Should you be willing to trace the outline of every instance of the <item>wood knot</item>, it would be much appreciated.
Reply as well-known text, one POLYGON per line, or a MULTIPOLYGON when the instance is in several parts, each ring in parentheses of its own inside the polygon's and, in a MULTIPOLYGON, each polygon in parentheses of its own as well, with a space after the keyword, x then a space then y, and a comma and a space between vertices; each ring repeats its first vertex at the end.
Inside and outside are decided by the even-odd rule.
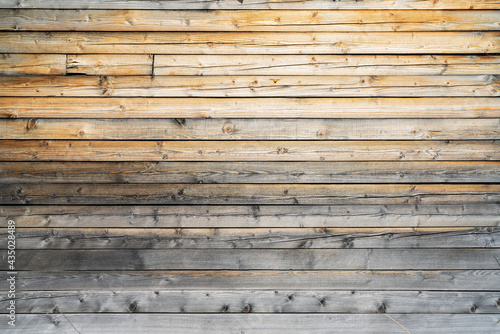
POLYGON ((234 130, 234 125, 231 123, 225 123, 222 128, 223 133, 231 134, 234 130))
POLYGON ((29 119, 27 122, 27 127, 26 127, 28 131, 33 130, 37 125, 37 120, 35 119, 29 119))
POLYGON ((250 304, 245 304, 242 309, 242 312, 245 313, 250 313, 252 310, 252 308, 250 304))
POLYGON ((387 308, 386 308, 385 304, 382 304, 377 308, 377 312, 380 313, 386 313, 387 308))
POLYGON ((135 302, 130 303, 129 307, 128 305, 128 310, 131 312, 135 312, 137 310, 138 306, 137 302, 133 301, 135 302))
POLYGON ((288 149, 287 148, 279 147, 277 149, 277 154, 283 154, 288 153, 288 149))

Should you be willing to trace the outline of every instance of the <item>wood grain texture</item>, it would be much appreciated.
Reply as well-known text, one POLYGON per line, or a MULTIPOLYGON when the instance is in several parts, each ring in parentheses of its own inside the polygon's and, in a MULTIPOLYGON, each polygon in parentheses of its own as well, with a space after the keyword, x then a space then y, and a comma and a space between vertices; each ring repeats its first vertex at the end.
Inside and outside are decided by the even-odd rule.
POLYGON ((500 30, 498 13, 492 10, 461 11, 413 10, 369 11, 365 10, 345 11, 307 11, 278 10, 272 11, 265 10, 231 11, 168 11, 146 10, 24 10, 1 9, 0 14, 0 30, 15 31, 21 30, 40 31, 217 31, 294 31, 298 32, 309 31, 325 31, 334 32, 357 31, 477 31, 500 30))
MULTIPOLYGON (((56 291, 20 292, 16 301, 16 308, 19 313, 58 313, 62 311, 66 313, 232 313, 344 313, 360 314, 381 313, 441 314, 445 313, 470 314, 472 308, 476 314, 489 314, 500 313, 496 302, 500 296, 500 292, 459 292, 407 291, 358 291, 354 293, 349 291, 313 290, 309 291, 295 290, 220 290, 204 289, 206 290, 168 291, 161 290, 149 291, 56 291)), ((0 301, 0 312, 7 313, 8 301, 0 301)))
POLYGON ((99 75, 153 75, 153 55, 117 55, 101 54, 99 55, 67 55, 67 73, 72 74, 99 75))
POLYGON ((496 203, 434 205, 430 204, 378 205, 323 205, 319 206, 299 205, 288 206, 278 205, 226 206, 208 205, 136 206, 94 206, 90 205, 80 206, 69 205, 57 206, 0 206, 0 226, 6 227, 8 219, 14 220, 19 228, 197 228, 201 226, 207 228, 351 228, 355 227, 376 228, 389 227, 393 228, 432 227, 494 227, 500 225, 500 204, 496 203))
POLYGON ((370 185, 366 184, 346 185, 318 185, 268 184, 262 185, 244 184, 158 184, 153 187, 149 185, 125 184, 7 184, 0 187, 0 204, 42 204, 49 205, 72 204, 108 204, 112 205, 165 204, 300 204, 328 205, 375 204, 429 204, 478 203, 496 203, 500 198, 500 185, 440 185, 427 184, 413 185, 370 185))
MULTIPOLYGON (((212 229, 202 228, 191 229, 137 228, 118 228, 108 229, 90 227, 92 228, 19 228, 16 232, 16 249, 185 249, 326 249, 349 248, 401 248, 410 249, 441 248, 499 248, 500 228, 487 227, 483 228, 373 228, 275 228, 212 229)), ((6 233, 0 243, 1 249, 8 249, 6 233)))
POLYGON ((428 98, 125 98, 92 98, 16 97, 0 97, 0 118, 178 118, 182 124, 182 118, 416 118, 500 118, 500 106, 497 98, 448 98, 444 97, 428 98))
MULTIPOLYGON (((155 55, 155 75, 162 75, 316 75, 425 75, 500 74, 500 58, 496 56, 418 55, 384 55, 289 55, 155 55)), ((87 57, 86 54, 79 57, 87 57)), ((113 74, 103 72, 102 74, 113 74)))
POLYGON ((78 140, 1 140, 0 145, 0 161, 194 161, 429 161, 436 160, 447 161, 500 160, 497 141, 315 141, 153 141, 100 141, 78 140))
POLYGON ((25 75, 66 75, 66 56, 57 54, 0 54, 0 75, 4 76, 25 75))
MULTIPOLYGON (((29 271, 19 271, 17 281, 21 291, 34 291, 47 290, 48 286, 53 291, 91 290, 93 291, 106 290, 116 291, 133 290, 160 291, 181 290, 197 290, 218 289, 249 290, 253 289, 286 290, 311 290, 311 285, 316 290, 349 290, 354 292, 370 290, 391 291, 403 290, 408 291, 499 291, 498 281, 500 277, 500 270, 448 270, 426 271, 414 270, 402 271, 394 270, 380 271, 376 270, 360 271, 337 270, 333 271, 324 270, 306 271, 247 270, 243 271, 204 271, 200 270, 192 271, 187 270, 181 271, 78 271, 50 272, 42 270, 37 272, 29 271)), ((5 291, 9 289, 7 280, 0 280, 0 288, 5 291)))
MULTIPOLYGON (((500 249, 451 249, 301 249, 297 250, 269 249, 234 249, 230 251, 218 249, 182 249, 152 250, 148 249, 130 250, 16 250, 16 270, 43 271, 91 270, 95 271, 108 270, 449 270, 498 270, 500 266, 497 260, 500 256, 500 249)), ((0 253, 4 261, 0 266, 1 270, 7 270, 7 251, 3 249, 0 253)))
POLYGON ((448 76, 252 76, 116 76, 88 76, 0 77, 0 96, 49 97, 59 96, 76 97, 219 97, 383 97, 437 97, 441 96, 472 97, 491 97, 500 96, 500 76, 491 75, 455 76, 448 76))
POLYGON ((500 31, 486 32, 361 32, 339 33, 320 32, 310 33, 274 32, 127 32, 0 32, 0 53, 65 53, 75 54, 88 53, 156 54, 473 54, 500 53, 500 31))
POLYGON ((328 162, 317 162, 162 162, 149 163, 145 162, 0 162, 0 178, 3 183, 166 183, 480 183, 489 183, 500 182, 500 162, 470 161, 437 162, 431 161, 411 162, 328 162))
POLYGON ((206 1, 192 0, 162 0, 154 1, 132 0, 87 0, 83 1, 73 0, 53 0, 49 2, 38 0, 0 0, 0 8, 17 8, 88 9, 152 9, 175 10, 188 10, 243 9, 299 9, 303 10, 316 9, 379 9, 383 10, 406 9, 465 9, 469 10, 478 9, 500 9, 500 3, 496 0, 441 0, 437 2, 432 0, 407 0, 403 2, 390 0, 376 0, 327 2, 320 0, 308 0, 299 2, 291 0, 246 0, 242 2, 235 0, 210 0, 206 1))
POLYGON ((125 120, 107 119, 97 120, 93 119, 77 120, 51 119, 20 119, 14 120, 0 119, 0 139, 81 139, 104 140, 475 140, 500 139, 500 119, 348 119, 188 119, 181 122, 177 119, 129 119, 125 120))

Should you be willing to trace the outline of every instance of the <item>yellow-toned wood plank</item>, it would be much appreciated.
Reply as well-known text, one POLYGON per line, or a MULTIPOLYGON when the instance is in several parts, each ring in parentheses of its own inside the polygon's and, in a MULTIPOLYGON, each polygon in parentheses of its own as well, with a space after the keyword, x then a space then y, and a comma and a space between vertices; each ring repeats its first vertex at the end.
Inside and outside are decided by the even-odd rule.
POLYGON ((0 75, 4 76, 25 75, 66 75, 66 56, 58 54, 0 54, 0 75))
POLYGON ((361 31, 475 31, 500 30, 500 19, 498 13, 493 10, 459 11, 419 10, 400 10, 382 11, 378 10, 332 11, 261 10, 235 11, 172 11, 138 10, 26 10, 0 9, 0 30, 83 31, 289 31, 304 32, 321 31, 338 32, 361 31))
POLYGON ((317 142, 305 141, 100 141, 78 140, 69 141, 61 140, 1 140, 0 145, 0 161, 193 161, 371 161, 454 160, 500 160, 500 153, 497 141, 332 141, 321 141, 317 142))
POLYGON ((500 105, 497 98, 448 98, 444 97, 432 98, 105 98, 9 97, 0 97, 0 118, 178 118, 181 123, 183 118, 313 118, 496 118, 500 117, 500 105))
POLYGON ((442 97, 446 96, 465 97, 481 97, 500 96, 500 76, 490 75, 456 75, 452 76, 154 76, 63 76, 41 77, 0 77, 0 96, 37 96, 44 97, 57 96, 80 97, 203 97, 442 97))
POLYGON ((101 54, 99 55, 67 55, 67 73, 74 74, 97 75, 153 75, 153 55, 117 55, 101 54))
POLYGON ((340 33, 318 32, 314 33, 272 32, 73 32, 0 32, 0 53, 67 53, 71 54, 90 53, 155 54, 432 54, 457 54, 500 53, 500 31, 488 32, 362 32, 340 33))
POLYGON ((418 56, 406 55, 279 55, 156 55, 154 74, 159 75, 314 75, 442 75, 465 74, 471 75, 486 74, 500 74, 500 56, 458 56, 422 55, 418 56))

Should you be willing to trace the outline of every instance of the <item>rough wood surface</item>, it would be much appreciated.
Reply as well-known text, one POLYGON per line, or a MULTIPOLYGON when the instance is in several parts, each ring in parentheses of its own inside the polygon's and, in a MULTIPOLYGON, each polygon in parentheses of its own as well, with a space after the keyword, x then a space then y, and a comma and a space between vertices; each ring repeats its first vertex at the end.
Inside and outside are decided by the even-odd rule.
POLYGON ((153 55, 117 55, 101 54, 99 55, 67 55, 67 73, 72 74, 99 75, 153 75, 153 55))
MULTIPOLYGON (((308 291, 298 290, 206 290, 168 291, 163 290, 147 291, 47 291, 19 293, 16 302, 16 308, 19 313, 121 313, 287 313, 352 313, 356 314, 385 313, 437 314, 448 313, 461 314, 480 313, 489 314, 500 313, 497 303, 500 292, 443 292, 421 291, 352 291, 312 290, 308 291)), ((0 301, 0 313, 7 313, 8 301, 0 301)))
POLYGON ((476 183, 480 182, 489 183, 500 182, 500 162, 487 161, 464 161, 442 162, 436 161, 402 162, 281 162, 171 162, 141 162, 0 162, 0 178, 3 183, 166 183, 476 183))
POLYGON ((56 206, 0 206, 0 225, 6 227, 8 219, 13 219, 20 228, 132 228, 198 228, 202 226, 206 228, 295 228, 370 227, 374 228, 389 227, 496 227, 500 222, 500 204, 479 204, 427 205, 337 205, 323 206, 296 205, 290 206, 276 205, 219 206, 213 205, 133 206, 76 206, 72 205, 56 206))
POLYGON ((476 31, 500 30, 498 13, 494 10, 484 11, 395 10, 387 11, 336 11, 304 11, 280 10, 270 11, 266 10, 256 11, 166 11, 144 10, 23 10, 1 9, 0 14, 0 30, 15 31, 21 30, 62 31, 286 31, 328 31, 332 32, 359 31, 476 31))
MULTIPOLYGON (((436 290, 443 291, 499 291, 498 281, 500 277, 500 270, 446 270, 428 271, 413 270, 403 271, 393 270, 379 271, 375 270, 361 271, 349 271, 345 270, 337 271, 319 270, 311 271, 268 271, 264 270, 254 271, 247 270, 241 271, 125 271, 79 271, 49 272, 42 270, 37 272, 29 271, 18 271, 18 281, 21 291, 37 291, 49 289, 59 291, 86 290, 98 291, 103 290, 143 290, 150 291, 193 290, 222 289, 249 290, 253 289, 288 290, 310 290, 312 285, 314 289, 333 290, 348 290, 356 292, 369 290, 392 291, 398 290, 411 291, 436 290)), ((8 284, 7 280, 0 280, 0 286, 1 290, 8 290, 8 284)))
POLYGON ((66 75, 66 56, 57 54, 0 54, 0 75, 4 76, 19 75, 66 75))
POLYGON ((135 0, 53 0, 49 2, 38 0, 0 0, 0 8, 43 8, 60 9, 151 9, 178 10, 237 9, 299 9, 303 10, 316 9, 376 9, 387 10, 402 9, 406 10, 415 9, 465 9, 469 10, 478 9, 500 9, 500 4, 498 0, 442 0, 438 1, 430 0, 413 0, 397 1, 389 0, 339 1, 307 0, 303 1, 283 0, 247 0, 243 2, 238 0, 209 0, 205 1, 193 0, 157 0, 153 1, 135 0))
POLYGON ((0 32, 0 53, 68 53, 72 54, 91 53, 154 54, 467 54, 500 53, 500 31, 488 32, 417 32, 361 32, 336 33, 325 32, 305 33, 281 32, 80 32, 0 32))
MULTIPOLYGON (((484 249, 441 249, 429 249, 264 249, 234 249, 230 252, 222 249, 177 249, 101 250, 16 250, 16 270, 43 271, 91 270, 95 271, 108 270, 448 270, 491 270, 500 268, 498 261, 500 250, 496 248, 484 249)), ((7 270, 7 251, 1 250, 3 262, 0 266, 1 270, 7 270)))
POLYGON ((0 118, 178 118, 181 123, 183 118, 376 118, 500 118, 500 105, 497 98, 462 98, 458 97, 450 98, 443 97, 429 98, 111 98, 89 98, 19 97, 0 97, 0 118))
POLYGON ((189 119, 182 122, 175 119, 130 119, 126 120, 104 119, 100 120, 90 119, 81 120, 47 119, 20 119, 16 120, 0 119, 0 139, 81 139, 104 140, 473 140, 500 139, 500 119, 348 119, 189 119))
POLYGON ((497 141, 334 141, 194 141, 100 141, 78 140, 0 140, 0 161, 194 161, 431 161, 436 160, 449 161, 500 160, 500 154, 497 141))
MULTIPOLYGON (((431 75, 478 74, 500 74, 500 58, 496 56, 485 56, 421 55, 417 56, 409 55, 314 55, 178 55, 155 55, 155 75, 313 75, 431 75)), ((86 54, 79 57, 87 57, 86 54)))
MULTIPOLYGON (((500 236, 500 228, 485 227, 481 228, 361 228, 275 228, 212 229, 202 228, 191 229, 139 228, 119 228, 105 229, 104 228, 22 228, 17 231, 16 249, 178 249, 325 249, 348 248, 403 248, 407 249, 440 248, 500 248, 500 242, 496 241, 500 236)), ((1 249, 7 249, 7 238, 3 238, 0 242, 1 249)))

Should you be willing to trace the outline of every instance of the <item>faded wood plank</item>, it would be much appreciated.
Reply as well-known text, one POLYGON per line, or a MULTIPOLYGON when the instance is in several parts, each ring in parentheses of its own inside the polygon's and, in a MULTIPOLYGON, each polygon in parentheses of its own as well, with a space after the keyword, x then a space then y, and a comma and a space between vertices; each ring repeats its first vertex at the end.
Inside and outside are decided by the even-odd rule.
POLYGON ((99 55, 67 55, 67 73, 74 74, 97 75, 153 75, 153 55, 117 55, 101 54, 99 55))
POLYGON ((338 2, 327 2, 320 0, 310 0, 298 2, 291 0, 246 0, 242 2, 235 0, 210 0, 206 1, 192 0, 162 0, 154 1, 132 0, 53 0, 49 2, 37 0, 0 0, 0 8, 32 8, 73 9, 141 9, 188 10, 243 9, 347 9, 388 9, 392 10, 399 9, 500 9, 500 3, 496 0, 441 0, 437 2, 430 0, 407 0, 403 1, 383 0, 346 1, 338 2))
MULTIPOLYGON (((16 250, 16 269, 32 271, 100 270, 449 270, 474 270, 499 269, 498 259, 500 255, 500 249, 454 249, 313 249, 288 250, 266 249, 234 249, 230 250, 212 249, 124 250, 16 250)), ((0 270, 7 270, 7 250, 1 250, 3 262, 0 266, 0 270)))
POLYGON ((499 74, 500 70, 499 57, 493 56, 419 55, 421 56, 405 55, 311 55, 155 55, 155 75, 313 75, 443 75, 466 74, 474 75, 483 74, 499 74))
POLYGON ((18 97, 14 98, 0 97, 0 117, 5 118, 143 118, 182 118, 195 118, 199 117, 216 118, 362 118, 500 118, 500 107, 497 98, 448 98, 444 97, 432 98, 269 98, 105 98, 68 98, 18 97))
MULTIPOLYGON (((413 291, 433 290, 452 291, 499 291, 500 270, 453 270, 421 271, 417 270, 401 271, 292 271, 195 271, 105 271, 93 272, 71 271, 58 272, 36 271, 18 271, 18 291, 37 291, 50 289, 59 291, 84 290, 98 291, 103 290, 146 290, 150 291, 189 290, 197 289, 204 291, 209 287, 213 289, 247 289, 292 290, 296 289, 307 290, 315 289, 361 291, 371 290, 392 291, 396 290, 413 291)), ((0 280, 0 288, 4 291, 9 289, 7 280, 0 280)))
POLYGON ((41 77, 0 77, 0 96, 32 96, 49 97, 53 96, 82 97, 216 97, 434 97, 445 96, 468 97, 481 97, 500 96, 500 76, 490 75, 479 75, 461 76, 448 76, 274 76, 154 76, 63 76, 41 77))
MULTIPOLYGON (((56 291, 22 292, 16 294, 16 312, 21 313, 90 313, 206 313, 353 313, 359 314, 380 313, 389 313, 436 314, 441 313, 468 314, 472 312, 478 314, 484 313, 489 314, 500 313, 496 302, 500 296, 500 292, 459 292, 407 291, 348 291, 316 290, 309 291, 297 290, 220 290, 204 289, 181 291, 177 290, 167 291, 90 291, 86 290, 60 292, 56 291)), ((8 301, 0 301, 0 312, 7 313, 8 301)))
MULTIPOLYGON (((16 249, 178 249, 326 249, 349 248, 403 248, 407 249, 438 248, 500 248, 500 228, 462 228, 454 227, 452 228, 318 228, 281 228, 271 229, 267 228, 217 229, 197 228, 193 229, 135 228, 20 228, 16 229, 16 249)), ((1 249, 7 249, 7 232, 4 232, 0 244, 1 249)))
POLYGON ((471 140, 500 139, 500 119, 331 119, 188 119, 181 122, 177 119, 101 119, 70 120, 60 119, 42 119, 16 120, 0 119, 0 139, 72 139, 127 140, 471 140))
POLYGON ((66 53, 70 54, 93 53, 154 54, 459 54, 500 53, 500 32, 492 31, 490 32, 365 32, 336 33, 324 32, 305 33, 283 32, 48 32, 0 32, 0 53, 66 53))
POLYGON ((164 333, 166 327, 170 333, 192 334, 197 333, 239 333, 243 331, 248 334, 258 333, 263 334, 285 331, 289 333, 316 333, 320 334, 329 333, 366 333, 379 332, 400 334, 402 330, 398 323, 402 325, 413 334, 424 333, 491 333, 498 330, 499 314, 425 314, 391 314, 391 318, 384 314, 367 314, 362 316, 354 314, 304 314, 299 317, 295 314, 159 314, 151 313, 149 314, 94 314, 89 322, 89 314, 29 314, 19 315, 16 330, 11 330, 6 321, 0 325, 0 329, 9 333, 13 333, 20 329, 25 334, 64 333, 71 333, 75 328, 82 334, 104 331, 108 333, 132 333, 142 331, 150 333, 164 333))
POLYGON ((325 161, 425 161, 440 160, 445 161, 500 160, 500 152, 496 141, 342 141, 194 141, 100 141, 78 140, 0 140, 0 161, 325 161))
POLYGON ((388 11, 372 10, 338 11, 280 10, 270 11, 266 10, 230 11, 168 11, 146 10, 43 10, 1 9, 0 14, 0 30, 17 31, 21 30, 42 31, 217 31, 294 31, 298 32, 309 31, 327 31, 332 32, 363 31, 475 31, 500 30, 498 13, 493 10, 460 11, 418 10, 394 10, 388 11))
POLYGON ((487 204, 413 205, 361 205, 305 206, 301 205, 287 206, 278 205, 228 206, 184 205, 162 206, 76 206, 72 205, 56 206, 0 206, 0 226, 6 227, 8 219, 14 220, 18 228, 91 228, 200 228, 289 228, 376 227, 494 227, 500 225, 500 203, 487 204))
POLYGON ((158 184, 154 187, 146 184, 24 184, 4 185, 0 186, 0 204, 44 204, 48 205, 69 204, 109 204, 113 205, 136 204, 254 204, 303 204, 326 205, 353 204, 417 204, 496 203, 500 198, 500 185, 440 185, 429 184, 409 185, 374 185, 367 184, 345 185, 322 185, 266 184, 262 185, 242 184, 158 184))
POLYGON ((500 162, 486 161, 469 161, 437 162, 433 161, 411 162, 301 162, 199 162, 142 162, 0 162, 0 178, 3 183, 487 183, 500 182, 500 162))
POLYGON ((66 75, 66 56, 57 54, 0 54, 0 75, 4 76, 25 75, 66 75))

